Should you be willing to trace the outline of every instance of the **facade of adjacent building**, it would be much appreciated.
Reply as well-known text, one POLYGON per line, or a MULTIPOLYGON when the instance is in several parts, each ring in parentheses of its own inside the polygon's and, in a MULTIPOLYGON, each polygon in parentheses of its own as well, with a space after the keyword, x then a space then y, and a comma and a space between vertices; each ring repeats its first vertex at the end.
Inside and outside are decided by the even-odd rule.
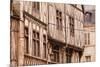
POLYGON ((95 37, 95 10, 90 10, 92 11, 86 11, 85 14, 85 23, 83 24, 84 32, 84 51, 82 59, 82 62, 94 62, 96 59, 96 50, 95 37))
POLYGON ((81 62, 81 59, 83 54, 84 48, 83 50, 84 42, 83 40, 84 36, 83 28, 84 16, 84 9, 83 5, 70 4, 56 3, 38 2, 25 1, 11 0, 11 19, 10 34, 11 38, 10 40, 11 52, 10 63, 11 61, 11 66, 22 66, 35 65, 50 64, 69 63, 77 63, 81 62))

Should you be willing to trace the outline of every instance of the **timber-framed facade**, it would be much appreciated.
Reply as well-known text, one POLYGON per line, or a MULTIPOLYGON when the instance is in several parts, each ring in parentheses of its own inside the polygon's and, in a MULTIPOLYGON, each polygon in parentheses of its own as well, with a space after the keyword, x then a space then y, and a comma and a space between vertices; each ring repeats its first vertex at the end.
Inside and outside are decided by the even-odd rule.
POLYGON ((73 4, 54 3, 40 2, 22 1, 11 0, 11 26, 10 30, 11 41, 10 46, 11 44, 11 58, 10 63, 11 61, 11 66, 21 66, 36 65, 49 64, 68 63, 77 63, 81 62, 81 58, 83 53, 84 48, 84 44, 82 39, 84 38, 82 29, 83 31, 84 13, 84 7, 83 5, 75 4, 71 5, 73 4))

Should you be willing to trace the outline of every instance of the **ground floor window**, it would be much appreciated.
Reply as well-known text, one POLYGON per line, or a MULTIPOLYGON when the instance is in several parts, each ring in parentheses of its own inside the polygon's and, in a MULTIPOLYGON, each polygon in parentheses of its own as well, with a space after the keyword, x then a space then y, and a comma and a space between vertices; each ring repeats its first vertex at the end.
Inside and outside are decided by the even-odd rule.
POLYGON ((53 57, 53 60, 55 62, 59 62, 59 46, 55 45, 53 45, 52 50, 54 59, 53 57))
POLYGON ((71 63, 71 56, 70 55, 66 55, 66 63, 71 63))
POLYGON ((68 48, 67 50, 66 48, 66 63, 71 63, 72 55, 72 50, 68 48))
POLYGON ((86 62, 90 62, 91 60, 91 56, 85 56, 86 60, 86 62))

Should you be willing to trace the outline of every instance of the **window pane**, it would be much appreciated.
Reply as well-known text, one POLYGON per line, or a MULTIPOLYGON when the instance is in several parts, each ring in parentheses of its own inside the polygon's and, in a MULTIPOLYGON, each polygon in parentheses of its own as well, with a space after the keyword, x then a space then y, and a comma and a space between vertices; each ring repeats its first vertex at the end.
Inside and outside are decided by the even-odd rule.
POLYGON ((38 40, 37 42, 37 55, 39 58, 40 54, 40 45, 38 40))
POLYGON ((90 34, 88 32, 88 44, 90 44, 90 34))
POLYGON ((37 2, 37 10, 39 10, 39 2, 37 2))
POLYGON ((33 40, 32 45, 32 54, 33 56, 35 51, 34 50, 34 46, 35 40, 33 40))
POLYGON ((69 18, 70 22, 69 26, 70 24, 70 35, 73 36, 74 36, 74 18, 70 17, 69 18))
POLYGON ((36 56, 36 41, 34 39, 34 56, 36 56))
POLYGON ((46 42, 46 35, 43 35, 43 42, 46 42))
POLYGON ((43 58, 46 58, 46 44, 44 42, 43 47, 43 58))
POLYGON ((28 29, 29 28, 25 27, 25 35, 28 35, 28 29))
POLYGON ((85 38, 85 44, 87 44, 87 34, 86 33, 84 34, 85 38))
POLYGON ((53 61, 55 62, 59 62, 59 46, 55 45, 54 45, 52 49, 53 49, 54 59, 53 61))
POLYGON ((91 56, 86 56, 85 59, 86 57, 86 62, 90 62, 91 60, 91 56))
POLYGON ((39 35, 38 31, 36 35, 37 39, 39 39, 39 35))
POLYGON ((56 22, 57 28, 58 30, 62 30, 62 12, 61 12, 58 10, 56 10, 56 22))
POLYGON ((57 52, 57 62, 59 62, 59 52, 57 52))
POLYGON ((28 29, 29 28, 25 27, 25 53, 29 53, 29 49, 28 42, 28 29))
POLYGON ((28 53, 28 49, 29 51, 28 46, 28 37, 25 37, 25 43, 26 47, 25 52, 28 53))
POLYGON ((36 35, 34 30, 33 33, 33 39, 36 38, 36 35))
POLYGON ((32 6, 33 11, 38 12, 39 12, 39 2, 34 2, 33 1, 32 6))

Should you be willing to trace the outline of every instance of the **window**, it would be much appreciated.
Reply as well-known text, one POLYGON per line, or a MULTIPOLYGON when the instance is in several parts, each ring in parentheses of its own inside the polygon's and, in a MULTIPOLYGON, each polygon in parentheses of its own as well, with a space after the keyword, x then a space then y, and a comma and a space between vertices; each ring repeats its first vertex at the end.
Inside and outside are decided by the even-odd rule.
POLYGON ((66 63, 71 63, 71 59, 72 57, 71 58, 72 54, 71 55, 72 51, 70 49, 66 49, 66 63))
POLYGON ((86 22, 92 22, 92 13, 86 12, 85 19, 86 22))
POLYGON ((39 12, 39 8, 40 10, 39 6, 39 2, 34 2, 33 1, 32 6, 33 11, 38 12, 39 12))
POLYGON ((66 55, 66 61, 67 63, 71 63, 71 56, 70 55, 66 55))
POLYGON ((61 55, 61 63, 64 63, 63 59, 64 60, 65 59, 64 56, 64 50, 62 50, 61 53, 60 57, 61 55))
POLYGON ((69 16, 70 28, 70 35, 73 36, 74 36, 74 18, 70 17, 69 16))
POLYGON ((90 34, 88 32, 88 44, 90 44, 90 34))
POLYGON ((85 36, 85 44, 87 45, 88 44, 89 46, 90 42, 90 33, 85 33, 84 38, 85 36))
POLYGON ((32 54, 34 56, 40 57, 40 43, 39 32, 33 31, 33 38, 32 36, 33 40, 32 51, 33 51, 32 54))
POLYGON ((85 33, 84 35, 85 39, 84 37, 85 41, 85 46, 87 43, 87 34, 85 33))
POLYGON ((86 62, 90 62, 91 60, 91 56, 85 56, 86 60, 86 62))
POLYGON ((62 30, 62 12, 61 12, 58 10, 56 10, 56 22, 57 28, 58 30, 62 30))
POLYGON ((27 53, 29 53, 29 49, 28 40, 28 29, 29 28, 25 27, 25 53, 29 54, 27 53))
POLYGON ((45 60, 46 56, 46 35, 43 35, 43 57, 45 60))
POLYGON ((55 45, 54 47, 53 45, 53 50, 52 51, 54 55, 53 54, 54 58, 52 60, 55 62, 59 62, 59 46, 55 45))

